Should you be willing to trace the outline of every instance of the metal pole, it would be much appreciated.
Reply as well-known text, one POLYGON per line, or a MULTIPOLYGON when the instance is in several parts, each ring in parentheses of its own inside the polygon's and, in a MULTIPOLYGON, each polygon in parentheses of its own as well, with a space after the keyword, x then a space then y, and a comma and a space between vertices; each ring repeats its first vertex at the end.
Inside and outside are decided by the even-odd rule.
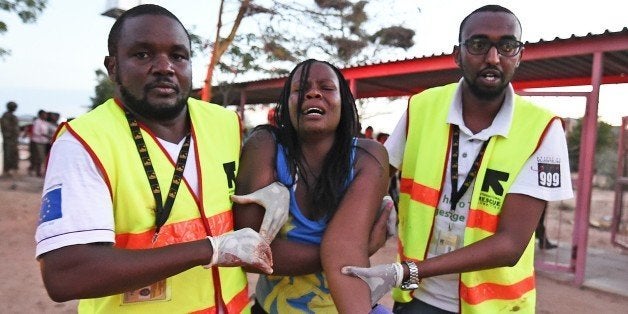
POLYGON ((240 92, 240 103, 237 110, 239 115, 241 119, 242 124, 244 124, 245 118, 245 114, 246 94, 246 88, 242 88, 242 89, 240 92))
POLYGON ((596 52, 593 54, 592 75, 591 80, 592 90, 588 98, 582 125, 577 189, 576 202, 576 213, 574 229, 574 238, 575 244, 572 253, 572 260, 575 255, 575 271, 574 284, 578 286, 582 285, 584 281, 586 262, 588 235, 588 228, 590 211, 591 197, 595 151, 595 144, 597 136, 597 128, 599 95, 603 66, 603 56, 602 52, 596 52))
POLYGON ((624 116, 622 120, 621 128, 619 132, 618 151, 618 162, 616 175, 615 192, 614 206, 611 230, 611 242, 615 245, 628 249, 628 244, 621 242, 617 239, 617 234, 620 230, 619 229, 621 222, 623 211, 623 196, 625 188, 628 184, 628 172, 626 172, 626 153, 628 150, 628 140, 626 136, 628 135, 628 116, 624 116))

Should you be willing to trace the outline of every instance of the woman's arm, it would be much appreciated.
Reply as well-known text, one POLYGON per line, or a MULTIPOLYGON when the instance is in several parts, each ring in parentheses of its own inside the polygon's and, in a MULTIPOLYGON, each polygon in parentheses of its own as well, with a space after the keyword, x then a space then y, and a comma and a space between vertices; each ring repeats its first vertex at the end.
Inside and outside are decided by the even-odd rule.
POLYGON ((321 247, 321 261, 330 286, 331 293, 337 308, 342 313, 368 313, 371 308, 370 290, 366 283, 358 278, 346 276, 341 273, 341 267, 349 265, 360 265, 367 268, 369 264, 368 245, 370 232, 376 217, 376 213, 387 190, 389 180, 388 171, 388 159, 386 151, 382 145, 375 141, 369 140, 360 140, 356 158, 355 175, 325 233, 321 247))

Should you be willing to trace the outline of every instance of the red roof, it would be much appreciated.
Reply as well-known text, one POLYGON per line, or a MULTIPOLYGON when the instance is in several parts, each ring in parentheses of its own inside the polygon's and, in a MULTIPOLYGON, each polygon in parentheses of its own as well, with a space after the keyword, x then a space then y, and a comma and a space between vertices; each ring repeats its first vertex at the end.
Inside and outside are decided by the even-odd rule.
MULTIPOLYGON (((601 52, 603 57, 603 69, 602 84, 628 83, 628 27, 616 32, 607 31, 601 34, 588 34, 584 36, 572 36, 568 38, 556 38, 550 41, 526 42, 522 61, 513 80, 514 89, 587 85, 591 85, 591 78, 594 53, 601 52)), ((402 96, 414 94, 428 88, 458 81, 461 75, 451 53, 386 62, 353 66, 341 69, 348 82, 354 80, 354 94, 355 98, 402 96)), ((276 102, 286 77, 236 83, 219 87, 213 86, 213 102, 224 105, 239 105, 244 94, 246 104, 259 104, 276 102)))

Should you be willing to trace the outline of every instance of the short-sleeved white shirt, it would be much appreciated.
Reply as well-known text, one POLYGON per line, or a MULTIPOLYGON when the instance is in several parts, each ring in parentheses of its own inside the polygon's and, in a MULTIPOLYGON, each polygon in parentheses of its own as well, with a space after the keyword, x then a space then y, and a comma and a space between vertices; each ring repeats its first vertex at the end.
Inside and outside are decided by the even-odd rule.
MULTIPOLYGON (((39 223, 36 232, 36 256, 65 246, 101 242, 115 243, 115 230, 113 206, 108 187, 104 180, 100 171, 83 145, 69 132, 65 132, 54 143, 51 150, 44 183, 39 223)), ((195 149, 190 149, 184 172, 184 177, 192 189, 193 193, 197 194, 197 177, 195 149)), ((173 143, 158 139, 161 144, 173 160, 176 160, 184 141, 173 143)), ((190 143, 190 147, 194 147, 193 138, 190 143)), ((150 188, 147 179, 145 188, 150 188)))
MULTIPOLYGON (((547 201, 556 201, 573 197, 565 134, 560 121, 554 120, 537 150, 528 160, 513 183, 508 193, 524 194, 547 201)), ((466 127, 462 115, 461 89, 459 84, 451 104, 447 119, 447 123, 459 125, 460 130, 458 168, 458 189, 462 185, 470 169, 484 142, 495 136, 507 136, 511 124, 514 107, 514 91, 509 84, 505 99, 491 126, 475 134, 466 127)), ((449 156, 441 198, 438 205, 433 235, 428 250, 428 258, 449 252, 462 246, 473 185, 467 190, 458 203, 454 212, 450 208, 451 190, 450 169, 451 157, 449 156)), ((458 311, 458 274, 450 274, 423 279, 419 289, 418 298, 425 302, 452 312, 458 311)), ((406 141, 407 111, 401 118, 391 135, 384 144, 388 152, 390 164, 397 169, 401 168, 406 141)))

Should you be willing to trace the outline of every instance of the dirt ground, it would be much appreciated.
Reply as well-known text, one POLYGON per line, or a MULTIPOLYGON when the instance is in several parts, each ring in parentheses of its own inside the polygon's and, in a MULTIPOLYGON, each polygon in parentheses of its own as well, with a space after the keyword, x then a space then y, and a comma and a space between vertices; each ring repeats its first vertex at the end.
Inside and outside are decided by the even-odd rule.
MULTIPOLYGON (((0 254, 2 262, 0 269, 0 302, 3 306, 2 313, 75 313, 77 301, 55 303, 47 297, 39 272, 39 266, 34 256, 35 249, 34 234, 38 217, 40 195, 43 182, 42 178, 28 177, 22 169, 22 174, 15 179, 0 178, 0 239, 0 254)), ((628 307, 628 298, 590 289, 580 289, 567 282, 561 282, 540 274, 537 277, 537 313, 624 313, 628 307)), ((568 235, 567 227, 562 227, 558 230, 559 225, 569 226, 573 205, 569 203, 553 204, 564 209, 550 211, 548 217, 548 228, 550 228, 550 237, 557 236, 559 231, 568 235)), ((589 245, 605 249, 614 249, 610 244, 610 234, 602 229, 592 229, 589 236, 589 245)), ((384 248, 371 259, 374 264, 389 262, 393 260, 396 249, 395 239, 391 239, 384 248)), ((609 206, 598 206, 594 208, 604 208, 605 212, 591 212, 592 223, 601 222, 612 204, 612 197, 609 206)), ((381 302, 386 305, 392 306, 391 298, 387 295, 381 302)), ((608 192, 607 190, 606 197, 602 202, 609 202, 608 192)), ((594 202, 598 201, 595 196, 599 192, 594 191, 594 202)), ((566 242, 561 235, 560 240, 566 242)), ((255 276, 250 276, 252 282, 255 276)))

